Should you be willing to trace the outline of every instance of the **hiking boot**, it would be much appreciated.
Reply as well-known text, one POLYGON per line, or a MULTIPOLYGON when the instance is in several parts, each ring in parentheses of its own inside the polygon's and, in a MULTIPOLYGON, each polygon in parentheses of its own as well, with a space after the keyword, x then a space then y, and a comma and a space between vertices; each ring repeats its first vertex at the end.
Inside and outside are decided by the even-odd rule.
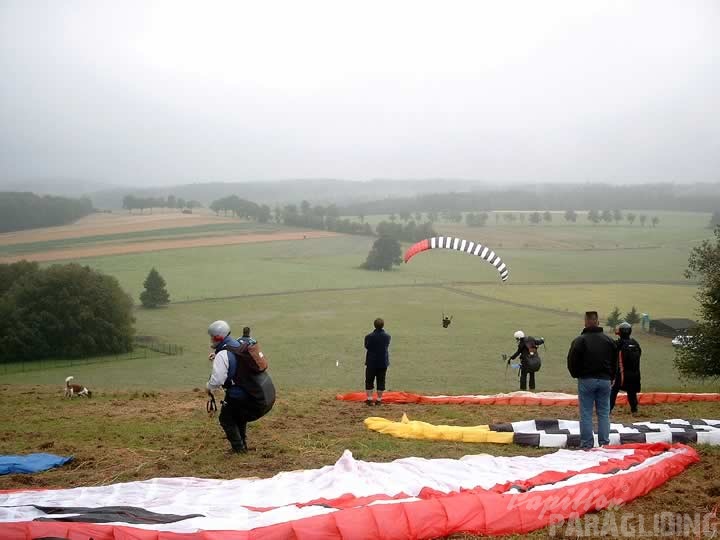
POLYGON ((375 406, 381 406, 383 404, 382 400, 379 400, 375 401, 375 406))
POLYGON ((365 403, 367 406, 371 406, 373 405, 373 401, 369 399, 368 398, 365 402, 365 403))

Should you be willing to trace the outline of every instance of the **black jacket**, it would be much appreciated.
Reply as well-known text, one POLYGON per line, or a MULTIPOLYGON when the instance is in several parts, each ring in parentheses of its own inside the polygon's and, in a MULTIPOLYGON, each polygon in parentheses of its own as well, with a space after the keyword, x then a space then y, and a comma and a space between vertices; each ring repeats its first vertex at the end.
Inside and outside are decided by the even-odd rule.
POLYGON ((514 360, 520 355, 521 361, 526 361, 529 356, 530 356, 529 345, 531 345, 537 349, 538 345, 543 344, 541 339, 539 344, 537 340, 531 336, 528 336, 518 340, 518 348, 516 352, 508 360, 514 360))
POLYGON ((641 388, 640 367, 640 361, 642 350, 638 342, 632 338, 621 338, 616 341, 616 347, 618 351, 618 371, 615 378, 614 385, 617 389, 632 392, 639 392, 641 388))
POLYGON ((611 380, 615 378, 617 363, 617 351, 615 343, 609 336, 605 335, 602 327, 584 328, 581 335, 572 342, 567 359, 568 370, 573 378, 593 378, 611 380))
POLYGON ((382 329, 376 329, 365 337, 364 344, 367 351, 366 356, 366 366, 371 368, 380 369, 389 367, 389 355, 388 348, 392 337, 382 329))

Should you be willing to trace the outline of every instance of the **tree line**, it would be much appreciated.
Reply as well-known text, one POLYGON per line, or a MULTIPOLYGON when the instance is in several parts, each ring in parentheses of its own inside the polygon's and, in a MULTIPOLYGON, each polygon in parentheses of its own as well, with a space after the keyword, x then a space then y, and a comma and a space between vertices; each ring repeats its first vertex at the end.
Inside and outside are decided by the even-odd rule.
POLYGON ((140 210, 141 214, 148 208, 152 213, 152 208, 183 209, 191 209, 202 207, 201 203, 195 200, 188 200, 170 195, 166 197, 140 197, 133 195, 125 195, 123 199, 123 209, 127 209, 131 214, 133 210, 140 210))
POLYGON ((341 211, 344 215, 396 214, 411 212, 472 212, 508 208, 527 211, 563 210, 569 208, 578 208, 601 211, 606 208, 616 208, 622 211, 634 210, 647 211, 675 210, 680 211, 713 211, 720 207, 720 196, 715 192, 704 193, 694 186, 675 186, 666 184, 652 185, 622 186, 592 184, 588 185, 542 185, 525 188, 515 188, 503 190, 480 189, 466 192, 424 194, 412 197, 398 197, 372 201, 366 201, 345 205, 341 211))
POLYGON ((257 220, 260 223, 267 223, 272 217, 270 206, 262 205, 240 198, 236 194, 213 201, 208 207, 217 214, 223 212, 226 217, 229 213, 234 216, 240 218, 257 220))
POLYGON ((41 196, 27 192, 0 192, 0 232, 7 232, 68 224, 92 213, 93 209, 91 201, 86 198, 76 199, 52 196, 41 196))
POLYGON ((0 357, 6 361, 31 361, 46 358, 75 358, 124 353, 132 350, 134 332, 133 301, 123 290, 115 278, 78 264, 54 265, 43 269, 35 262, 22 261, 14 264, 0 264, 0 357))
POLYGON ((615 306, 608 316, 607 320, 607 324, 612 330, 621 323, 626 322, 632 325, 641 322, 641 317, 637 310, 636 306, 632 306, 631 310, 623 317, 618 306, 615 306))

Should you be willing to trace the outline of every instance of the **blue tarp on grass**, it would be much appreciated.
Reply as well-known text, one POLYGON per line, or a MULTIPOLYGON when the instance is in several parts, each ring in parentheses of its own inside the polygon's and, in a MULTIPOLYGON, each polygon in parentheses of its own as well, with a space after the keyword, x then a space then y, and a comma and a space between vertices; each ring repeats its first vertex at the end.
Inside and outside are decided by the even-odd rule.
POLYGON ((61 466, 72 460, 73 456, 67 457, 44 453, 36 453, 24 456, 18 455, 0 455, 0 475, 23 473, 34 473, 44 471, 52 468, 61 466))

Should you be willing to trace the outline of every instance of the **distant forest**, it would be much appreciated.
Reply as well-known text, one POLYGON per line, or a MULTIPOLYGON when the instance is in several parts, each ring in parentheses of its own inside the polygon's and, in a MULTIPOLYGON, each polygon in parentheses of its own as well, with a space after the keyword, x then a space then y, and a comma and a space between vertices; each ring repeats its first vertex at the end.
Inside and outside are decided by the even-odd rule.
POLYGON ((541 185, 533 189, 529 188, 426 194, 411 197, 389 198, 344 205, 341 209, 342 215, 364 215, 415 212, 524 210, 528 211, 549 210, 601 210, 605 209, 630 210, 699 211, 711 212, 720 207, 720 193, 709 193, 695 192, 690 185, 687 192, 683 194, 681 186, 661 185, 617 186, 593 184, 589 185, 555 186, 541 185))
POLYGON ((273 182, 211 183, 140 189, 119 188, 95 192, 90 195, 96 209, 123 209, 124 197, 130 193, 140 199, 166 198, 172 193, 178 200, 197 201, 206 207, 214 200, 236 195, 261 205, 281 206, 303 200, 326 206, 334 204, 343 209, 362 207, 364 215, 402 211, 433 211, 454 210, 449 206, 445 208, 444 201, 454 204, 457 199, 466 199, 469 211, 496 210, 582 210, 612 208, 623 210, 658 210, 712 211, 720 207, 720 184, 651 184, 622 186, 606 184, 556 184, 546 183, 515 185, 496 182, 445 179, 425 180, 379 180, 365 181, 319 180, 308 179, 273 182), (418 200, 424 204, 423 208, 415 208, 418 200), (445 200, 438 194, 449 194, 445 200))
POLYGON ((93 212, 93 207, 91 202, 88 198, 76 199, 52 196, 40 196, 27 192, 0 192, 0 232, 5 232, 60 225, 71 223, 93 212))

